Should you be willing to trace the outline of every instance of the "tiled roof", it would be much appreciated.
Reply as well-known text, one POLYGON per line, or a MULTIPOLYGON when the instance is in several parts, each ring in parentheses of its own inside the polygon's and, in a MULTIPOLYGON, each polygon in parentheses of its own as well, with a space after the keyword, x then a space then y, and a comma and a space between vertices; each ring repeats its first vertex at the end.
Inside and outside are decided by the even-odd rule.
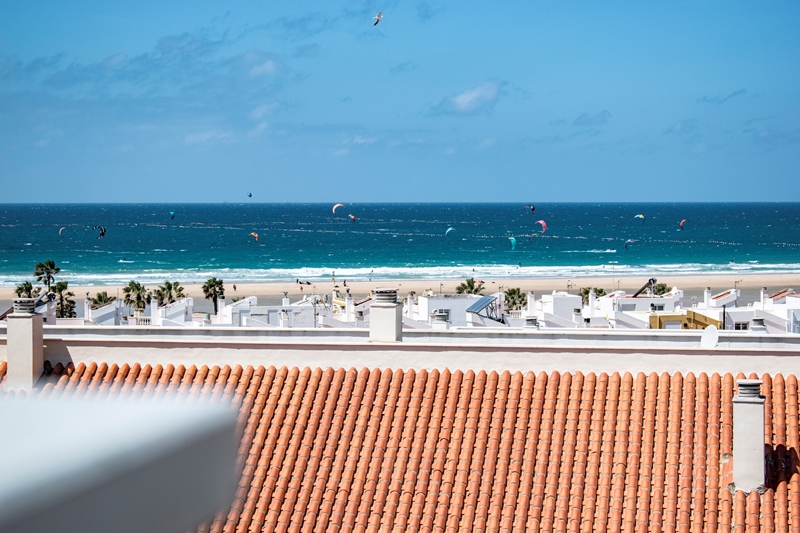
MULTIPOLYGON (((732 399, 736 378, 757 376, 657 374, 508 373, 274 368, 112 365, 56 366, 51 375, 43 377, 32 395, 140 394, 159 397, 188 392, 200 401, 231 401, 239 409, 241 481, 232 506, 199 531, 559 531, 800 531, 800 437, 798 433, 798 384, 795 375, 763 375, 768 480, 762 494, 729 491, 732 445, 732 399)), ((0 363, 0 392, 4 383, 5 363, 0 363)))

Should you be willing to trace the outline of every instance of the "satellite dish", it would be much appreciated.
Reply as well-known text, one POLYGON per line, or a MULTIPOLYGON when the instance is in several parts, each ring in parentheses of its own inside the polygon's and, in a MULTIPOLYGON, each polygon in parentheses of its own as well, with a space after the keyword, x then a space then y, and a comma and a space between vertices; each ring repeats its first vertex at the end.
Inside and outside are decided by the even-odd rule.
POLYGON ((707 350, 711 350, 716 348, 719 338, 719 333, 716 327, 712 325, 706 327, 701 336, 700 345, 701 349, 707 350))

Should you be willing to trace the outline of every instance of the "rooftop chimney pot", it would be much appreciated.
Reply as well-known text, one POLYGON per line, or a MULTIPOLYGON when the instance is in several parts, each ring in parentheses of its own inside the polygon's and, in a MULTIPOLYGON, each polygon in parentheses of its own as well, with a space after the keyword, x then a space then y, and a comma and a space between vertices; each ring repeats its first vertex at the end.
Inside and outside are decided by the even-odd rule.
POLYGON ((737 394, 733 399, 733 480, 737 490, 742 490, 749 493, 763 486, 765 479, 764 433, 764 407, 765 399, 760 394, 761 380, 755 379, 737 380, 737 394))

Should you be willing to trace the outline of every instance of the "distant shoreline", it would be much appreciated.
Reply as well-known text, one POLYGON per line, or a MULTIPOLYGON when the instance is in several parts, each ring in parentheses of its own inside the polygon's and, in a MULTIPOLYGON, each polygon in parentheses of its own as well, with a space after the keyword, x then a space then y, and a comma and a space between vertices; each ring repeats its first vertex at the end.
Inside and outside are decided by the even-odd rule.
MULTIPOLYGON (((295 282, 270 282, 262 283, 240 282, 225 282, 225 294, 229 301, 235 297, 257 296, 261 305, 279 304, 285 291, 293 302, 316 290, 317 294, 330 294, 336 284, 343 294, 348 287, 355 298, 364 297, 377 288, 397 288, 399 298, 404 298, 410 291, 419 294, 428 289, 435 293, 455 294, 455 287, 465 280, 424 279, 398 280, 374 279, 370 281, 351 281, 337 278, 332 280, 300 285, 295 282)), ((800 274, 734 274, 673 275, 657 278, 659 282, 684 290, 684 300, 701 295, 704 287, 710 287, 714 294, 736 287, 742 290, 742 300, 746 302, 755 300, 761 288, 765 286, 770 294, 786 288, 800 289, 800 274)), ((600 287, 610 293, 613 279, 614 286, 631 294, 648 281, 646 276, 610 276, 575 278, 545 278, 525 279, 481 278, 485 286, 484 293, 489 294, 510 288, 519 288, 523 291, 534 291, 537 296, 554 291, 568 291, 577 294, 582 287, 600 287)), ((123 285, 70 285, 69 290, 75 294, 74 300, 81 306, 87 291, 92 298, 97 292, 105 291, 111 296, 123 296, 123 285)), ((196 311, 206 312, 213 307, 210 301, 205 300, 202 290, 203 282, 182 284, 188 297, 193 297, 196 311)), ((13 288, 0 288, 0 305, 4 309, 10 306, 15 297, 13 288)), ((159 284, 146 284, 148 289, 155 289, 159 284)))

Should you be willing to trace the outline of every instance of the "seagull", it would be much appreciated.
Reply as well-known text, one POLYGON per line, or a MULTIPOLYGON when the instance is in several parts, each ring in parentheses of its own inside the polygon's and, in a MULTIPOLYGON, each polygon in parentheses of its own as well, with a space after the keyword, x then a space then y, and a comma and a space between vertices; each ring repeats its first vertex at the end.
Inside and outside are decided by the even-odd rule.
POLYGON ((374 26, 378 24, 382 19, 383 17, 382 12, 378 12, 376 16, 374 18, 375 21, 374 26))

